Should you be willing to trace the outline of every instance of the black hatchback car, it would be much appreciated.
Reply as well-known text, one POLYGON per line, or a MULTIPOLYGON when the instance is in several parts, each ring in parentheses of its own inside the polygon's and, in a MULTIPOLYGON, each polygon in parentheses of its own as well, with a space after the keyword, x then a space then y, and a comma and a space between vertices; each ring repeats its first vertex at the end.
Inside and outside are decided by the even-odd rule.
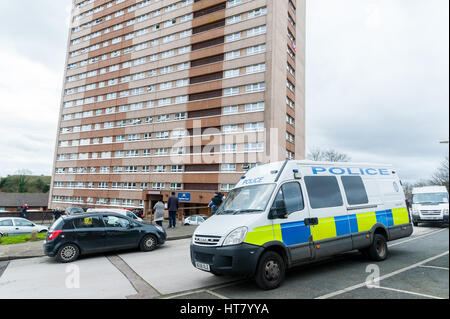
POLYGON ((151 251, 165 242, 167 237, 163 228, 157 225, 141 223, 119 214, 111 213, 94 213, 72 216, 63 216, 54 223, 48 232, 44 246, 45 254, 50 257, 55 257, 59 262, 66 263, 75 261, 81 255, 117 250, 139 248, 143 251, 151 251))

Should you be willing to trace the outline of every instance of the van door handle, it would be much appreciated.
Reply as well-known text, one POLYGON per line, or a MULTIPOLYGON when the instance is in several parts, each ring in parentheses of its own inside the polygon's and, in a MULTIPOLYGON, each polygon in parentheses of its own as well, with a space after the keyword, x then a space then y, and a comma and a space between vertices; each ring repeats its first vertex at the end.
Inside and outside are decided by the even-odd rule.
POLYGON ((318 219, 319 218, 305 218, 304 221, 305 225, 308 226, 312 226, 317 225, 319 224, 318 219))

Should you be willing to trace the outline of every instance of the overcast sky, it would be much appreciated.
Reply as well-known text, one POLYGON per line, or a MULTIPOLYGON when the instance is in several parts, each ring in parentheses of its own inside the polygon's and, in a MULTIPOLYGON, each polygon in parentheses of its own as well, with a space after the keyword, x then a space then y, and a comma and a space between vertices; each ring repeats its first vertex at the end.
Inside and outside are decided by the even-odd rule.
MULTIPOLYGON (((308 150, 315 148, 332 148, 348 154, 353 161, 391 163, 396 166, 403 180, 412 182, 429 177, 448 153, 448 146, 439 144, 440 140, 448 140, 449 122, 449 14, 449 0, 307 0, 307 73, 306 94, 307 122, 306 133, 308 150)), ((71 0, 0 0, 0 130, 0 176, 11 174, 20 169, 29 169, 35 174, 51 174, 64 68, 71 0)))

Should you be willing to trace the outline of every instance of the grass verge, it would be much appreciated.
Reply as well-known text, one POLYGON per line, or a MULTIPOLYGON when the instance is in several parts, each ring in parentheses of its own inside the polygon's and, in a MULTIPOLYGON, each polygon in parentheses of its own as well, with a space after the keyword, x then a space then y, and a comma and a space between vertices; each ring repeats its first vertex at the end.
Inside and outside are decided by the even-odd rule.
MULTIPOLYGON (((6 237, 3 237, 2 236, 0 245, 8 245, 19 244, 29 242, 31 238, 31 234, 27 235, 13 236, 6 237)), ((37 235, 38 240, 36 241, 40 241, 45 240, 46 236, 46 233, 42 233, 37 235)))

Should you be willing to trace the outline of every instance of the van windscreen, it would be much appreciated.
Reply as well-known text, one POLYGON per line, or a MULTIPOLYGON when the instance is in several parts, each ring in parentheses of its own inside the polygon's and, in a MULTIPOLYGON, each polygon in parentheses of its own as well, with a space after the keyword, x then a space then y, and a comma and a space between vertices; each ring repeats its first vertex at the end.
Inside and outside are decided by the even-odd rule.
POLYGON ((264 212, 275 187, 275 184, 266 184, 264 185, 256 185, 233 189, 226 198, 223 203, 219 208, 216 215, 231 215, 257 213, 264 212))
POLYGON ((414 194, 413 197, 413 204, 430 204, 449 203, 449 198, 447 193, 423 193, 419 194, 414 194))

